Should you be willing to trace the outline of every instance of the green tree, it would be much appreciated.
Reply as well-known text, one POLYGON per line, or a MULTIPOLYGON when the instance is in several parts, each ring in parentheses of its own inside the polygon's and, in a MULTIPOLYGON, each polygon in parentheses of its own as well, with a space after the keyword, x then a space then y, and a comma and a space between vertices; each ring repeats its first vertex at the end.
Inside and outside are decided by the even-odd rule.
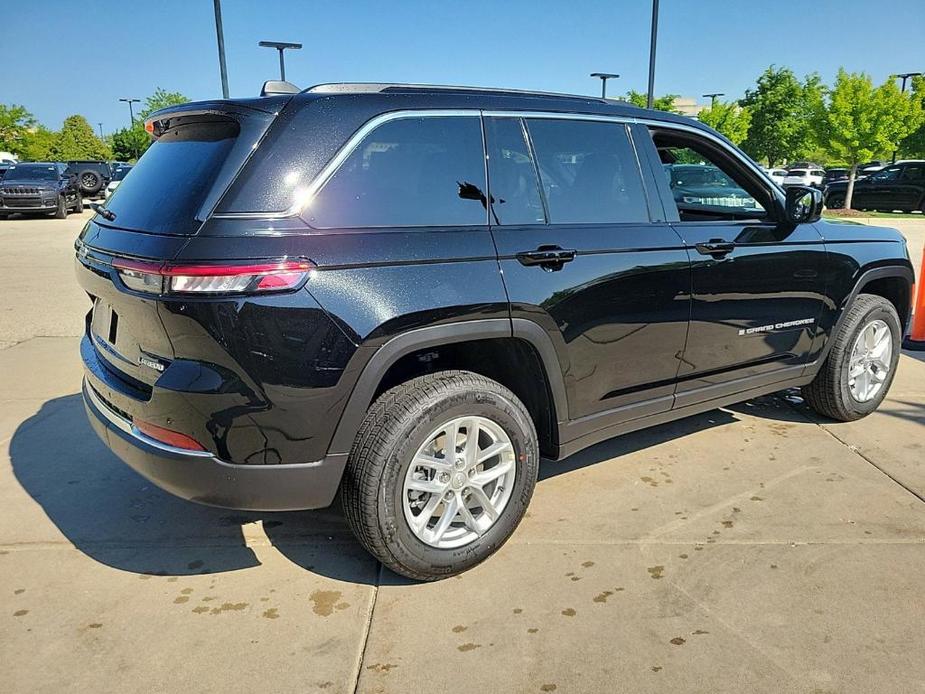
POLYGON ((740 104, 751 112, 751 121, 747 136, 742 143, 743 149, 756 159, 767 161, 770 166, 804 155, 814 147, 818 133, 817 124, 824 97, 824 88, 818 75, 809 75, 802 84, 790 69, 776 68, 772 65, 758 78, 755 90, 748 90, 740 104))
POLYGON ((158 86, 154 93, 146 98, 144 107, 139 113, 139 119, 143 122, 151 113, 164 108, 189 102, 189 98, 179 92, 169 92, 158 86))
POLYGON ((121 129, 114 132, 111 137, 111 146, 114 159, 121 161, 128 161, 137 159, 147 148, 151 144, 151 139, 141 126, 137 125, 134 127, 121 129))
MULTIPOLYGON (((925 123, 923 123, 901 142, 898 149, 901 155, 907 158, 925 158, 925 123)), ((911 95, 914 101, 918 102, 920 108, 925 111, 925 76, 917 76, 912 79, 911 95)))
POLYGON ((849 164, 850 170, 845 202, 845 207, 850 208, 858 164, 892 150, 894 146, 915 131, 923 121, 922 105, 909 94, 902 94, 892 78, 875 89, 869 76, 863 73, 848 73, 841 68, 829 97, 820 131, 830 150, 849 164))
POLYGON ((53 159, 55 146, 57 142, 58 134, 41 125, 39 125, 29 130, 25 136, 19 152, 20 157, 24 160, 31 161, 47 161, 53 159))
POLYGON ((24 141, 30 129, 36 125, 36 121, 32 114, 22 106, 14 104, 7 106, 0 103, 0 150, 22 155, 21 150, 24 141))
MULTIPOLYGON (((653 109, 658 110, 677 113, 674 107, 674 103, 679 96, 671 93, 663 96, 654 98, 653 103, 653 109)), ((627 94, 626 100, 633 105, 643 108, 647 108, 647 94, 631 90, 627 94)))
POLYGON ((698 115, 698 119, 703 123, 715 129, 737 145, 746 139, 751 122, 751 113, 748 108, 742 107, 734 102, 723 102, 717 100, 712 106, 701 111, 698 115))
POLYGON ((53 157, 61 161, 77 159, 108 159, 112 157, 109 148, 96 135, 86 118, 80 115, 73 115, 66 118, 52 150, 53 157))

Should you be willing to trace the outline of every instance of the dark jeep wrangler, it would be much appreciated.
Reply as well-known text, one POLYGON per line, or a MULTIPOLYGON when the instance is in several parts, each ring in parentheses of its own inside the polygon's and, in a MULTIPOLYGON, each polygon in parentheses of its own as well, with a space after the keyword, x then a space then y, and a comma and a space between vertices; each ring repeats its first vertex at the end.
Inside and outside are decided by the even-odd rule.
POLYGON ((207 504, 262 511, 323 508, 340 492, 347 519, 362 544, 390 569, 417 579, 436 579, 468 569, 501 547, 523 517, 535 486, 540 456, 556 460, 613 436, 796 385, 821 414, 840 420, 859 419, 879 406, 893 379, 909 311, 913 274, 903 237, 894 230, 820 221, 821 193, 804 187, 782 192, 754 163, 713 130, 686 118, 595 98, 453 87, 338 84, 263 98, 190 103, 153 114, 145 125, 157 140, 81 234, 76 246, 76 272, 92 303, 81 348, 85 369, 83 394, 92 426, 114 452, 141 474, 175 495, 207 504), (710 188, 673 190, 672 168, 710 167, 710 188))

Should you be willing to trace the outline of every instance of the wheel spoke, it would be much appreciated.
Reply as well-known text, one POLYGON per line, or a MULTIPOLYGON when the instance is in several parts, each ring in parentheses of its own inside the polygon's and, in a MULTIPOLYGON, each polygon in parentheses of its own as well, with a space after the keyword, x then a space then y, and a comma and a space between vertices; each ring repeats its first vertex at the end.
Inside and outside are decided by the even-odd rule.
POLYGON ((474 486, 470 488, 472 495, 482 508, 484 513, 488 516, 491 521, 495 521, 498 517, 498 511, 495 509, 490 500, 481 487, 474 486))
POLYGON ((441 500, 440 495, 432 495, 422 510, 414 519, 414 524, 416 532, 420 534, 426 527, 433 515, 441 500))
POLYGON ((863 362, 860 360, 852 362, 849 371, 849 379, 856 379, 865 369, 863 362))
POLYGON ((433 540, 439 542, 458 514, 458 498, 455 494, 450 501, 445 502, 443 513, 433 529, 433 540))
POLYGON ((478 445, 480 428, 478 422, 472 420, 468 420, 464 423, 466 430, 466 438, 463 453, 467 465, 474 465, 479 451, 478 445))
POLYGON ((448 461, 428 454, 419 453, 413 460, 413 465, 430 468, 440 471, 449 470, 452 468, 452 464, 448 461))
POLYGON ((866 368, 857 378, 855 382, 858 399, 862 400, 866 400, 869 388, 869 372, 866 368))
POLYGON ((469 529, 477 534, 481 536, 483 531, 467 506, 465 502, 459 504, 459 514, 469 529))
POLYGON ((413 478, 407 482, 407 489, 415 491, 425 492, 433 494, 440 494, 444 492, 446 484, 440 482, 436 479, 432 479, 428 480, 424 479, 413 478))
POLYGON ((488 469, 481 471, 471 478, 472 484, 482 487, 504 475, 510 471, 514 466, 513 460, 499 463, 488 469))
POLYGON ((501 453, 511 449, 512 445, 506 441, 496 441, 486 448, 479 451, 476 459, 476 463, 482 463, 501 453))
POLYGON ((864 330, 864 345, 866 349, 871 350, 875 345, 876 326, 870 325, 864 330))

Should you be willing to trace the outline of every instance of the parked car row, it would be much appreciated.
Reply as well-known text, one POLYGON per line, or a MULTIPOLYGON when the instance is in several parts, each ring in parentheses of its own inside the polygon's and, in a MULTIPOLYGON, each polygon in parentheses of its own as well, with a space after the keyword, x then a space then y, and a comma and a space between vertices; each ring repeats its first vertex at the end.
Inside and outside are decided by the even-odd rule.
POLYGON ((74 160, 66 162, 27 162, 5 163, 0 166, 0 220, 14 213, 29 214, 49 214, 62 220, 71 212, 82 212, 84 198, 108 198, 132 167, 121 162, 112 163, 88 160, 74 160))

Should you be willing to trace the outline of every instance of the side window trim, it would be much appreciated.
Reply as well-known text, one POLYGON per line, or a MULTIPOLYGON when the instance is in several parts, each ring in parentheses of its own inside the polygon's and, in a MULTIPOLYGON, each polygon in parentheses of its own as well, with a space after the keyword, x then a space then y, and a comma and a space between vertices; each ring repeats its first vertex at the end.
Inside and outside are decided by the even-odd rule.
POLYGON ((543 207, 544 219, 544 225, 550 225, 549 208, 540 172, 533 141, 524 118, 518 117, 518 121, 526 143, 532 162, 539 196, 543 207))

